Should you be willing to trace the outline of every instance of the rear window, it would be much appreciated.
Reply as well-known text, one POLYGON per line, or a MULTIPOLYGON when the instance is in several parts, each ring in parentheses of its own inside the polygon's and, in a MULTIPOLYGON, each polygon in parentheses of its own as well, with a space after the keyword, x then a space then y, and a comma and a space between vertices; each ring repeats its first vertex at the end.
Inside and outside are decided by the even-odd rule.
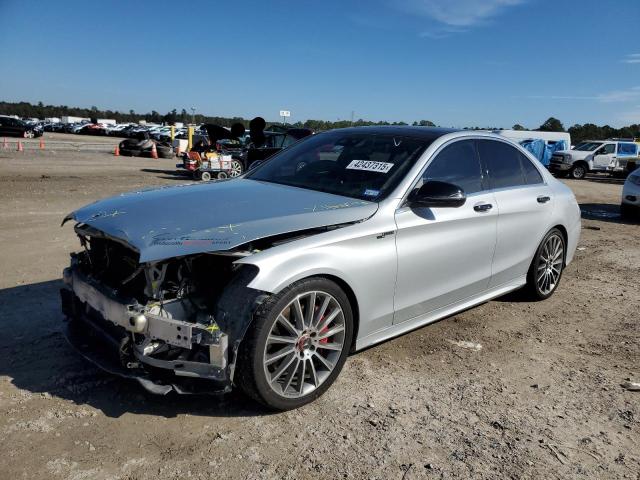
POLYGON ((543 178, 539 171, 529 159, 524 155, 520 153, 520 159, 523 173, 526 184, 531 185, 543 183, 543 178))
POLYGON ((503 142, 492 140, 478 140, 478 150, 480 157, 487 166, 490 179, 490 184, 492 189, 507 188, 526 184, 521 166, 520 157, 521 153, 511 146, 503 142))
POLYGON ((637 154, 638 149, 638 145, 634 143, 619 143, 618 148, 618 155, 623 156, 636 156, 637 154))
POLYGON ((487 167, 489 174, 489 181, 492 189, 506 188, 519 186, 540 184, 544 182, 543 178, 536 166, 532 163, 530 159, 516 148, 503 142, 491 140, 478 140, 477 144, 480 157, 487 167))

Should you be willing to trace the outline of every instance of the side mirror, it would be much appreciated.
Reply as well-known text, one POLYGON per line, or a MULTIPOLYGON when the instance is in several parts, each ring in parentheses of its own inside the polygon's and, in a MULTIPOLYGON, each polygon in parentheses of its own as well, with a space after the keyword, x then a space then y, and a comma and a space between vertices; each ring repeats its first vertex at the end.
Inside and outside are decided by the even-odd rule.
POLYGON ((466 201, 466 196, 464 192, 459 186, 445 182, 435 181, 428 181, 422 185, 419 189, 412 191, 409 195, 407 203, 409 207, 415 208, 434 207, 461 207, 466 201))

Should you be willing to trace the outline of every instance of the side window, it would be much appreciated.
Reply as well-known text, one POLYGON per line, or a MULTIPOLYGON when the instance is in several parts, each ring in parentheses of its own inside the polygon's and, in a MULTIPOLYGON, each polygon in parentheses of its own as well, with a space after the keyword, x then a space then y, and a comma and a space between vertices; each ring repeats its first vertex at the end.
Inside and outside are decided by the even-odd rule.
POLYGON ((614 154, 616 151, 616 144, 607 144, 597 153, 600 154, 604 155, 609 154, 614 154))
POLYGON ((522 169, 524 176, 526 184, 529 185, 539 184, 543 183, 543 178, 539 171, 529 159, 524 155, 520 153, 520 158, 522 169))
POLYGON ((513 147, 503 142, 496 140, 483 140, 477 142, 480 157, 486 165, 488 170, 491 187, 493 189, 512 187, 526 184, 522 171, 520 159, 520 152, 513 147))
POLYGON ((444 148, 429 165, 422 178, 422 183, 429 181, 440 181, 454 184, 462 188, 466 194, 471 194, 482 190, 482 172, 478 157, 475 148, 474 141, 470 140, 462 140, 454 143, 444 148))
POLYGON ((621 156, 636 156, 638 148, 637 144, 633 143, 622 143, 618 144, 618 154, 621 156))

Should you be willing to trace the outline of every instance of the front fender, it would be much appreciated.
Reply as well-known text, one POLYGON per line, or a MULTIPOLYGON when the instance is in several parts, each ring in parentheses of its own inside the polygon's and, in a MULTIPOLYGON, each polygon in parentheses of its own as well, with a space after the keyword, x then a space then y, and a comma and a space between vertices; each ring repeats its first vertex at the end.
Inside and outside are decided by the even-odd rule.
POLYGON ((390 325, 393 319, 393 299, 395 288, 397 263, 396 259, 395 234, 380 239, 375 235, 367 235, 311 248, 279 248, 242 259, 241 263, 254 264, 259 270, 257 276, 248 284, 249 288, 276 294, 286 287, 302 279, 315 276, 325 276, 336 277, 349 286, 355 297, 360 315, 359 335, 363 336, 390 325))

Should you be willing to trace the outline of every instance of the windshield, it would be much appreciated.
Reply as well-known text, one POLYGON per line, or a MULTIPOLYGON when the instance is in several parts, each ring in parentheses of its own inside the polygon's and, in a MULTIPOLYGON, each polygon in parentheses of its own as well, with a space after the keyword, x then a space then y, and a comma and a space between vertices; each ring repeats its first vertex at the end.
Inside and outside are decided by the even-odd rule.
POLYGON ((585 142, 578 144, 574 149, 574 150, 581 151, 594 151, 594 150, 602 145, 602 143, 596 142, 585 142))
POLYGON ((320 134, 307 138, 276 155, 247 174, 246 178, 326 192, 349 197, 372 201, 381 200, 395 188, 432 141, 395 135, 346 132, 337 131, 320 134))

